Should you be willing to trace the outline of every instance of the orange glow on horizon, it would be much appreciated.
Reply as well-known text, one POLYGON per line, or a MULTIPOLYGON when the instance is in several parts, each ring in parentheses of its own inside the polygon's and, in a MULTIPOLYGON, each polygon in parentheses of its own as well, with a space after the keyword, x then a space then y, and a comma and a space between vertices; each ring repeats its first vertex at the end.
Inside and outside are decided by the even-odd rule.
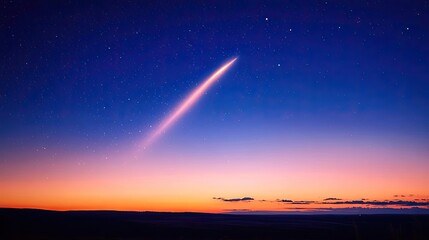
MULTIPOLYGON (((410 152, 385 150, 356 149, 352 151, 348 149, 325 149, 323 153, 316 148, 312 149, 319 154, 310 153, 304 149, 300 150, 271 152, 266 154, 251 153, 245 154, 236 154, 232 152, 223 156, 222 161, 214 161, 218 156, 208 156, 195 162, 188 159, 195 159, 195 155, 181 152, 148 155, 144 162, 127 164, 128 155, 111 155, 111 160, 106 161, 103 156, 93 155, 64 157, 61 163, 45 160, 45 156, 32 155, 35 163, 10 165, 9 169, 0 169, 0 186, 1 192, 0 207, 37 208, 60 210, 107 210, 165 211, 222 212, 243 209, 254 211, 292 211, 296 209, 355 207, 356 205, 345 204, 339 205, 319 204, 324 198, 333 197, 349 200, 369 199, 382 201, 395 199, 394 194, 405 194, 400 200, 428 199, 427 186, 429 179, 426 172, 425 157, 415 159, 415 165, 404 165, 400 159, 405 159, 410 152), (213 197, 233 198, 252 197, 255 201, 245 202, 226 202, 213 199, 213 197), (292 204, 275 202, 279 199, 290 199, 296 201, 317 201, 310 204, 292 204), (380 163, 374 160, 381 158, 390 158, 391 164, 380 163), (99 166, 99 161, 104 161, 103 166, 99 166), (269 163, 260 159, 270 159, 269 163), (294 159, 293 165, 288 159, 294 159), (54 163, 55 171, 51 170, 54 163)), ((357 207, 368 207, 365 205, 357 205, 357 207)), ((30 158, 24 154, 20 157, 30 158)))

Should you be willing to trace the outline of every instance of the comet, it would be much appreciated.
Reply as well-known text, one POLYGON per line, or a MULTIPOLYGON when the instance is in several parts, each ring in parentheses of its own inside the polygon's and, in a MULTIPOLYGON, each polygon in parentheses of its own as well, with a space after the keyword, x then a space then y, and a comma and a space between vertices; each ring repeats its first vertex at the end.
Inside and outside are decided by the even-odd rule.
POLYGON ((238 58, 236 57, 231 60, 223 65, 205 80, 198 86, 183 100, 176 107, 155 129, 155 130, 148 135, 144 140, 141 146, 144 150, 163 134, 184 114, 192 107, 211 86, 231 67, 238 58))

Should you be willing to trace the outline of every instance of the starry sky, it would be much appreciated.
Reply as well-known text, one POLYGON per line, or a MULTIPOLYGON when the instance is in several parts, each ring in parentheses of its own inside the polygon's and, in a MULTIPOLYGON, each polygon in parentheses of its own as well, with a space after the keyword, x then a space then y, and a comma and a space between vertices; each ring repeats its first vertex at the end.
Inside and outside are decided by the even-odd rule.
POLYGON ((15 207, 57 209, 95 209, 224 212, 235 211, 311 211, 344 209, 429 208, 429 46, 429 4, 425 1, 235 1, 110 1, 2 1, 0 13, 0 207, 15 207), (139 144, 194 89, 221 66, 235 57, 239 58, 202 97, 181 118, 147 149, 135 152, 139 144))

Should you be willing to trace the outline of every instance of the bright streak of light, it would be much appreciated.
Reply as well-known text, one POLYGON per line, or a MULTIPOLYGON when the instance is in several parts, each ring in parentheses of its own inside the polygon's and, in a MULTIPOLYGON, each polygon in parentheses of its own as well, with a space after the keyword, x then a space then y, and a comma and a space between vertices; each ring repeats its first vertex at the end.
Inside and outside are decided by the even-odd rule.
POLYGON ((141 146, 144 150, 152 143, 170 127, 175 122, 187 111, 201 98, 202 94, 208 90, 212 86, 214 82, 220 78, 237 59, 237 57, 230 61, 225 64, 215 72, 206 80, 195 89, 179 104, 171 114, 167 116, 149 136, 145 138, 141 146))

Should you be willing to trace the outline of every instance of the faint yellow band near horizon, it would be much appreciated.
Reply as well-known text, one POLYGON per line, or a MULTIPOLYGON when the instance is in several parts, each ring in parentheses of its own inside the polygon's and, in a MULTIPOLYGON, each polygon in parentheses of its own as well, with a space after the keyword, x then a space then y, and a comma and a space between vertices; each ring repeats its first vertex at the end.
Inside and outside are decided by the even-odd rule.
POLYGON ((168 115, 157 127, 154 131, 149 134, 144 140, 140 148, 145 149, 157 139, 161 135, 178 119, 188 110, 191 108, 202 95, 214 82, 220 78, 222 74, 226 72, 231 65, 239 58, 236 57, 225 64, 215 72, 206 80, 195 89, 175 108, 173 112, 168 115))

